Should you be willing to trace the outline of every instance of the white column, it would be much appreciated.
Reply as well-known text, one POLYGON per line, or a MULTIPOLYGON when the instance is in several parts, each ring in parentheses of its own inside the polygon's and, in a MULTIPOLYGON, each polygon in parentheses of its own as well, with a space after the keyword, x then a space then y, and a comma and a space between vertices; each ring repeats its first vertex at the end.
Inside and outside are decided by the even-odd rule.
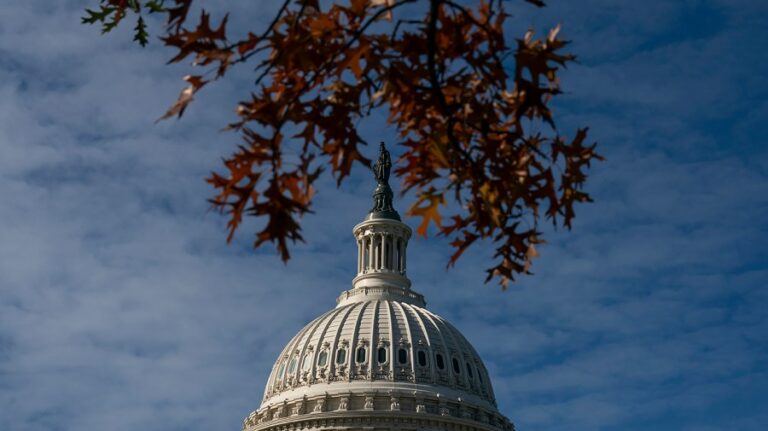
POLYGON ((380 236, 380 252, 379 269, 385 269, 386 267, 386 250, 385 246, 386 238, 385 234, 382 233, 380 236))
POLYGON ((373 239, 372 235, 367 237, 369 253, 368 258, 368 268, 366 268, 370 271, 374 266, 374 260, 375 258, 374 254, 373 239))
POLYGON ((359 275, 362 272, 363 258, 363 247, 362 240, 358 239, 357 243, 358 247, 358 260, 357 271, 359 275))

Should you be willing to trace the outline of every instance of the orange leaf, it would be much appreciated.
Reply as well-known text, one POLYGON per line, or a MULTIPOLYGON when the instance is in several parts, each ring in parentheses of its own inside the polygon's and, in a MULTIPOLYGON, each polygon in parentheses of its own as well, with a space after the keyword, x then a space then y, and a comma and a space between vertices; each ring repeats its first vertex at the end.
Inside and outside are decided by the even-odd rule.
POLYGON ((422 194, 421 198, 409 209, 408 214, 412 216, 418 216, 422 217, 422 221, 417 229, 417 234, 426 238, 428 226, 430 221, 433 221, 439 229, 441 226, 441 216, 439 212, 439 205, 445 205, 445 200, 442 194, 438 194, 431 190, 430 192, 422 194), (428 204, 425 206, 418 206, 424 202, 428 204))
POLYGON ((362 77, 362 70, 360 66, 360 61, 361 57, 367 50, 367 45, 361 45, 356 48, 350 49, 345 60, 341 63, 340 72, 347 68, 351 69, 353 73, 358 80, 362 77))
POLYGON ((336 26, 336 22, 323 13, 309 23, 310 30, 313 36, 319 36, 323 33, 334 28, 336 26))

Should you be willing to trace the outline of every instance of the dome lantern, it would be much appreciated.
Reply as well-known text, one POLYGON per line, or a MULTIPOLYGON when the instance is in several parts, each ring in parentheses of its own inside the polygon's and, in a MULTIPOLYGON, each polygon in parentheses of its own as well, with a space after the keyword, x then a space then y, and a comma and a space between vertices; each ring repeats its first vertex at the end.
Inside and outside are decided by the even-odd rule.
POLYGON ((358 244, 357 274, 353 281, 353 289, 378 288, 383 289, 382 293, 398 293, 410 289, 411 283, 406 274, 406 255, 407 245, 412 233, 410 227, 400 221, 400 216, 392 205, 393 193, 388 183, 391 166, 390 156, 383 142, 380 146, 379 157, 373 168, 377 184, 373 195, 374 205, 364 220, 353 228, 353 234, 358 244))

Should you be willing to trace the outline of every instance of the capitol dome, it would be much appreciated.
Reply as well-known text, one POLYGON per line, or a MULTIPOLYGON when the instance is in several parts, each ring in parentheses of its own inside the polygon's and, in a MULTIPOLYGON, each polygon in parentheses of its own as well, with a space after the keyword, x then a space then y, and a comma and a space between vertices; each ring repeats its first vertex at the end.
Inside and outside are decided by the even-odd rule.
POLYGON ((423 296, 412 290, 410 281, 406 276, 406 247, 412 232, 392 207, 392 192, 388 184, 390 162, 388 153, 383 146, 375 170, 378 185, 374 193, 374 207, 363 222, 353 228, 358 247, 358 265, 352 288, 338 296, 336 307, 307 324, 283 349, 272 368, 260 407, 245 418, 243 430, 251 431, 301 429, 322 430, 514 430, 512 423, 498 411, 489 375, 479 355, 462 334, 446 320, 427 310, 423 296))

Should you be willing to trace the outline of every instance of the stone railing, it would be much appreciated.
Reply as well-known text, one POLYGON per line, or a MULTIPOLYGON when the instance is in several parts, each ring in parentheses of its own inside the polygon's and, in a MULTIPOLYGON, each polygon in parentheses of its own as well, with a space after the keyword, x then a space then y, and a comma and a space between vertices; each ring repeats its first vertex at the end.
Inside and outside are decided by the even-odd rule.
POLYGON ((393 300, 393 301, 404 300, 404 302, 413 303, 420 306, 425 306, 425 300, 423 295, 410 290, 391 287, 382 287, 366 287, 350 289, 342 293, 336 300, 337 305, 343 302, 356 302, 355 299, 364 299, 363 296, 374 296, 378 299, 393 300))
MULTIPOLYGON (((444 424, 441 429, 454 429, 453 425, 464 425, 463 430, 514 431, 514 426, 508 419, 496 411, 480 407, 458 400, 443 400, 438 393, 433 396, 404 392, 375 392, 325 394, 309 397, 305 396, 300 399, 264 406, 248 415, 243 422, 243 431, 262 431, 302 423, 301 427, 311 429, 305 422, 331 417, 338 422, 337 426, 344 426, 344 417, 357 418, 358 422, 361 416, 375 418, 396 416, 419 421, 418 417, 433 422, 439 417, 438 423, 451 424, 450 428, 444 424)), ((325 428, 331 424, 324 423, 325 428)), ((371 419, 373 425, 376 419, 371 419)))

